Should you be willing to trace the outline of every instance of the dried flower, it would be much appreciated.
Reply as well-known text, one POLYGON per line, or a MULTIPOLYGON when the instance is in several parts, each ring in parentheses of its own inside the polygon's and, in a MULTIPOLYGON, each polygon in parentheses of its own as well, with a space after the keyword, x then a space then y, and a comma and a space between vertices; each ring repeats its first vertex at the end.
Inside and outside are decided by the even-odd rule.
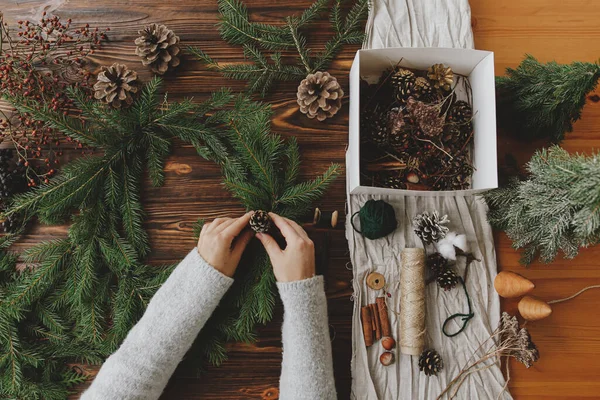
POLYGON ((444 116, 440 114, 439 106, 435 105, 429 105, 420 101, 418 101, 411 97, 407 100, 406 108, 412 118, 414 118, 421 132, 428 137, 439 137, 444 131, 445 120, 444 116))

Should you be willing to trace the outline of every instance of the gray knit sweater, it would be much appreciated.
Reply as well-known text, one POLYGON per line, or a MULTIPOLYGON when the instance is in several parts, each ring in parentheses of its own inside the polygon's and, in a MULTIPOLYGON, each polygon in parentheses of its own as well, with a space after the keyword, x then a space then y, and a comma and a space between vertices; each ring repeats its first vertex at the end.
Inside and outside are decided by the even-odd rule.
MULTIPOLYGON (((144 315, 129 333, 119 349, 107 359, 90 387, 82 396, 81 400, 116 400, 133 399, 146 400, 159 398, 170 377, 179 363, 233 281, 209 265, 194 248, 183 260, 151 300, 144 315)), ((283 357, 280 385, 280 400, 319 399, 327 400, 336 398, 323 277, 317 276, 303 281, 277 284, 284 307, 284 319, 282 331, 283 357)))

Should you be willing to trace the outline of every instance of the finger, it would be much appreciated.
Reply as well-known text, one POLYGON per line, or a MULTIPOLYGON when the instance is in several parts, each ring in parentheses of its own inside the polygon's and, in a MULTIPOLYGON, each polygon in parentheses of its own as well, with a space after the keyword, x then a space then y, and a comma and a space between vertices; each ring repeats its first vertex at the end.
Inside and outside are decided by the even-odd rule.
POLYGON ((263 233, 259 233, 255 235, 261 242, 265 248, 270 258, 272 259, 283 254, 281 249, 273 237, 267 234, 263 233))
POLYGON ((241 256, 250 241, 255 234, 253 230, 247 230, 237 237, 233 248, 232 253, 237 256, 241 256))
POLYGON ((284 217, 284 218, 288 223, 298 234, 300 236, 306 239, 309 239, 308 235, 306 232, 300 225, 293 221, 289 219, 284 217))
POLYGON ((238 236, 242 231, 248 224, 251 218, 252 212, 249 212, 236 219, 234 219, 232 223, 228 225, 226 229, 223 230, 224 233, 234 237, 238 236))
POLYGON ((214 229, 214 233, 218 233, 217 234, 225 231, 229 226, 235 222, 235 219, 229 218, 225 218, 225 221, 219 225, 219 226, 214 229))
POLYGON ((286 240, 298 238, 299 236, 295 229, 282 217, 272 212, 268 214, 271 218, 271 219, 279 229, 286 240))
POLYGON ((216 218, 210 223, 209 224, 209 230, 212 231, 213 231, 219 226, 228 220, 228 218, 216 218))
POLYGON ((200 232, 200 236, 201 235, 207 231, 209 226, 210 226, 210 223, 205 223, 205 225, 204 223, 200 232))

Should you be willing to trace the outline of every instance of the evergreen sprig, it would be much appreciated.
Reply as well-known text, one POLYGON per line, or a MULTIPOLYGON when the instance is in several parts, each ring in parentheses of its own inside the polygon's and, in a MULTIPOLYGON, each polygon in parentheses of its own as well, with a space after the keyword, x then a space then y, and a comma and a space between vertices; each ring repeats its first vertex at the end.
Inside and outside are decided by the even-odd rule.
POLYGON ((525 59, 516 69, 507 68, 507 77, 496 77, 496 84, 498 100, 499 124, 506 127, 521 137, 530 139, 541 138, 548 138, 554 142, 559 142, 563 139, 565 134, 573 130, 573 123, 579 119, 586 100, 587 94, 594 90, 600 77, 600 67, 599 63, 576 62, 566 65, 551 62, 544 64, 537 61, 534 57, 527 55, 525 59))
MULTIPOLYGON (((339 165, 333 165, 321 176, 311 181, 298 183, 300 156, 295 139, 286 141, 271 132, 271 108, 242 96, 233 96, 226 90, 217 91, 205 103, 195 104, 188 100, 177 103, 158 98, 160 79, 154 79, 146 85, 131 108, 116 110, 88 98, 78 90, 71 88, 69 95, 82 114, 75 116, 66 116, 27 98, 5 96, 19 112, 28 114, 71 137, 84 141, 98 150, 97 155, 80 158, 66 165, 53 181, 13 198, 4 216, 19 214, 25 221, 36 218, 43 223, 54 224, 71 220, 67 237, 35 245, 22 256, 27 268, 17 273, 17 256, 6 250, 18 237, 11 234, 0 239, 0 397, 20 399, 64 399, 72 386, 87 379, 83 371, 67 366, 77 362, 99 363, 115 350, 143 313, 150 299, 171 272, 172 267, 151 267, 141 262, 150 249, 144 226, 144 213, 140 198, 142 175, 147 170, 154 185, 159 186, 164 182, 163 165, 175 138, 191 143, 200 155, 219 164, 223 171, 225 184, 247 209, 272 210, 293 219, 307 211, 339 172, 339 165)), ((275 300, 274 279, 269 259, 261 245, 254 240, 245 254, 234 285, 215 312, 194 346, 195 357, 187 357, 196 364, 202 359, 218 365, 226 358, 225 343, 229 341, 251 342, 255 339, 255 325, 271 320, 275 300)))
POLYGON ((69 95, 81 112, 80 116, 65 116, 44 105, 26 98, 5 95, 18 112, 30 114, 45 124, 98 149, 98 155, 81 158, 66 165, 55 179, 14 198, 4 215, 21 214, 26 221, 36 216, 40 222, 51 224, 72 220, 67 237, 39 244, 25 253, 23 258, 27 266, 23 272, 16 272, 17 257, 6 250, 15 237, 3 237, 0 244, 0 397, 20 399, 65 399, 70 386, 85 380, 85 375, 65 365, 80 361, 97 363, 114 351, 143 313, 151 297, 170 273, 172 267, 151 267, 141 261, 149 251, 148 238, 143 226, 144 216, 140 195, 143 172, 147 169, 154 185, 161 185, 164 179, 163 165, 175 137, 192 143, 201 154, 222 157, 224 150, 215 138, 219 131, 205 113, 215 113, 232 99, 227 91, 217 92, 203 104, 197 105, 188 100, 178 103, 159 100, 160 79, 153 79, 145 87, 133 106, 125 110, 116 110, 88 98, 77 89, 70 89, 69 95))
MULTIPOLYGON (((223 144, 228 150, 228 156, 223 158, 213 155, 223 169, 224 183, 234 197, 238 198, 249 211, 259 209, 276 212, 285 217, 296 219, 310 210, 311 204, 321 196, 339 173, 340 165, 332 164, 323 175, 311 180, 299 182, 300 153, 295 139, 285 140, 270 131, 272 111, 269 105, 251 101, 248 97, 240 96, 235 99, 232 108, 214 116, 228 130, 227 135, 222 136, 223 144)), ((252 241, 242 259, 241 264, 237 270, 234 283, 205 327, 193 347, 192 353, 208 356, 208 361, 217 365, 226 359, 225 343, 229 341, 250 342, 255 341, 255 326, 271 321, 275 299, 275 281, 269 258, 260 243, 252 241)), ((194 230, 200 232, 201 223, 194 230)))
POLYGON ((538 257, 543 262, 551 262, 561 251, 567 259, 577 256, 580 247, 586 247, 600 243, 600 174, 600 154, 596 153, 590 156, 572 155, 557 145, 537 152, 526 166, 530 176, 523 182, 515 181, 507 187, 488 191, 483 195, 489 207, 488 219, 494 228, 505 231, 516 249, 523 248, 521 260, 524 264, 530 264, 538 257))
POLYGON ((324 50, 313 55, 307 44, 306 34, 311 23, 321 16, 330 4, 331 0, 317 0, 299 16, 287 16, 281 25, 273 25, 251 22, 245 4, 239 0, 217 0, 221 20, 219 24, 221 37, 230 44, 242 46, 244 55, 250 63, 232 64, 221 64, 197 47, 191 47, 187 49, 209 68, 221 72, 226 78, 246 81, 249 93, 259 93, 263 98, 277 81, 302 80, 306 75, 327 69, 345 44, 360 44, 365 40, 365 34, 362 26, 368 14, 369 0, 356 0, 344 17, 343 14, 344 0, 334 0, 330 8, 330 22, 334 35, 326 42, 324 50), (298 57, 297 64, 283 64, 281 50, 296 50, 298 57))

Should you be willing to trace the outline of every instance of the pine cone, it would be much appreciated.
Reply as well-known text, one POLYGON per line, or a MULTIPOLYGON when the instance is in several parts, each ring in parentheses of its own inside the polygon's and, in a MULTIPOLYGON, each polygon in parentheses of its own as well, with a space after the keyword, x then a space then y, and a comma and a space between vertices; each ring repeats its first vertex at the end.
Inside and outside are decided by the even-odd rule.
POLYGON ((299 85, 297 95, 297 101, 300 107, 300 111, 305 114, 311 119, 316 117, 320 122, 335 115, 341 107, 344 93, 336 78, 332 76, 327 72, 319 71, 313 74, 309 74, 299 85))
POLYGON ((125 65, 115 63, 109 67, 103 67, 101 72, 98 74, 97 81, 94 85, 94 98, 102 100, 116 108, 120 108, 124 103, 126 107, 132 104, 134 99, 132 95, 138 91, 137 72, 128 69, 125 65))
POLYGON ((271 219, 267 211, 260 210, 256 210, 252 215, 249 222, 250 226, 255 232, 260 233, 268 232, 271 226, 271 219))
POLYGON ((444 289, 446 291, 450 290, 456 286, 459 280, 458 276, 456 274, 452 269, 448 268, 443 271, 439 274, 437 278, 437 282, 440 288, 444 289))
POLYGON ((136 48, 136 54, 142 58, 142 64, 146 66, 150 66, 152 71, 161 75, 165 73, 168 69, 176 67, 180 64, 180 60, 178 56, 180 52, 179 42, 180 38, 176 35, 164 25, 150 24, 144 28, 144 30, 138 32, 141 36, 135 40, 136 48))
POLYGON ((447 217, 447 215, 440 217, 438 211, 434 211, 430 214, 428 211, 418 214, 413 220, 413 226, 415 234, 426 244, 432 243, 444 238, 449 230, 449 228, 445 225, 450 222, 447 217))
POLYGON ((441 64, 435 64, 428 69, 427 75, 433 85, 437 89, 441 89, 445 91, 450 91, 454 80, 454 75, 452 69, 441 64))
POLYGON ((442 136, 442 143, 450 149, 449 153, 454 154, 458 153, 461 149, 466 148, 466 145, 469 140, 472 140, 472 135, 467 131, 462 129, 457 125, 453 124, 449 124, 444 127, 444 130, 442 136))
POLYGON ((388 144, 389 135, 388 122, 380 113, 375 110, 371 110, 363 113, 361 117, 361 136, 365 141, 379 146, 383 146, 388 144))
POLYGON ((440 355, 436 350, 432 349, 426 349, 420 355, 418 363, 420 371, 422 371, 428 376, 437 375, 437 373, 443 369, 443 361, 440 355))
POLYGON ((406 101, 413 93, 413 86, 416 79, 415 74, 411 71, 403 68, 399 68, 390 78, 391 84, 394 89, 394 93, 397 100, 402 103, 406 101))
POLYGON ((416 122, 418 127, 425 136, 432 137, 437 137, 444 131, 445 120, 444 116, 440 116, 438 106, 432 105, 428 105, 420 101, 418 101, 413 98, 409 98, 406 105, 406 108, 410 115, 416 122))
POLYGON ((428 269, 431 271, 432 276, 437 277, 446 269, 448 262, 440 253, 436 252, 436 253, 431 254, 427 257, 427 261, 426 261, 428 269))
POLYGON ((426 102, 430 102, 434 100, 435 96, 433 88, 427 79, 422 77, 417 77, 414 82, 413 89, 414 96, 420 100, 426 102))
POLYGON ((455 102, 450 110, 448 117, 448 120, 459 127, 462 131, 463 130, 470 132, 472 129, 472 123, 473 111, 471 106, 465 101, 460 100, 455 102))
POLYGON ((402 175, 400 174, 389 174, 385 176, 384 177, 382 183, 382 187, 393 189, 406 189, 406 184, 402 175))
POLYGON ((434 190, 464 190, 469 188, 471 178, 474 168, 463 155, 456 155, 453 159, 445 162, 443 168, 445 177, 436 181, 433 185, 434 190))

